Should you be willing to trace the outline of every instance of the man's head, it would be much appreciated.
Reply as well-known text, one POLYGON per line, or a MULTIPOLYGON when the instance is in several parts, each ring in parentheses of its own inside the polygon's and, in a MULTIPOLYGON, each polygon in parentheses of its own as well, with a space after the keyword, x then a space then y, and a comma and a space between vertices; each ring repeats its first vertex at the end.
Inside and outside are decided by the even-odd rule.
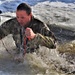
POLYGON ((30 6, 25 3, 20 3, 22 4, 18 5, 16 12, 16 16, 17 20, 20 24, 22 26, 24 26, 30 22, 32 15, 30 6))

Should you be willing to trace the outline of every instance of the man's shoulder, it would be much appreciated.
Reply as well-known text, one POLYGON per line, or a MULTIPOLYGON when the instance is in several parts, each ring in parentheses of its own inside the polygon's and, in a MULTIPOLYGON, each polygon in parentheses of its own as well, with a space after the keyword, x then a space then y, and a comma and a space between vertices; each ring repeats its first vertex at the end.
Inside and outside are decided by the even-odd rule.
POLYGON ((44 24, 44 22, 38 18, 36 17, 34 17, 34 22, 44 24))
POLYGON ((16 19, 17 18, 13 18, 8 20, 3 23, 2 22, 2 26, 11 26, 18 23, 16 19))
POLYGON ((4 22, 5 23, 16 22, 17 21, 16 18, 12 18, 4 22))

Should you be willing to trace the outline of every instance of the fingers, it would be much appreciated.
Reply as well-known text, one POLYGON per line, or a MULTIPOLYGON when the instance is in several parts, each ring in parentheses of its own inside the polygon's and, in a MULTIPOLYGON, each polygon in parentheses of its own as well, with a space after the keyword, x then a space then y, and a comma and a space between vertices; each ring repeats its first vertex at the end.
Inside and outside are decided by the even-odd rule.
POLYGON ((26 36, 30 36, 31 32, 30 28, 26 28, 25 33, 26 36))
POLYGON ((31 31, 32 29, 30 28, 26 28, 25 33, 26 36, 30 41, 31 37, 31 31))
POLYGON ((27 27, 26 30, 28 30, 28 31, 32 29, 27 27))
POLYGON ((35 37, 35 34, 31 28, 26 28, 25 33, 26 37, 29 39, 31 39, 35 37))

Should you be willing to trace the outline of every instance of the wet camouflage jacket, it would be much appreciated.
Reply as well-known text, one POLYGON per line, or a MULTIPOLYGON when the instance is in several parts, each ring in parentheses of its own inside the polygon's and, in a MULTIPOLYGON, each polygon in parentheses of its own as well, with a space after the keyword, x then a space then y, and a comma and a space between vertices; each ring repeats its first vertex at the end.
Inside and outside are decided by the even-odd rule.
MULTIPOLYGON (((45 46, 49 48, 54 48, 55 46, 55 41, 56 39, 54 35, 49 29, 46 24, 45 24, 39 20, 34 18, 33 16, 31 22, 26 26, 29 27, 34 31, 32 32, 36 33, 36 36, 33 40, 27 41, 27 50, 30 49, 36 48, 36 46, 41 45, 45 46)), ((21 44, 21 38, 20 34, 21 36, 20 29, 21 27, 17 21, 16 18, 12 18, 14 19, 11 19, 3 23, 0 27, 0 38, 2 38, 8 35, 9 34, 13 34, 13 38, 15 41, 17 47, 19 48, 21 44)))

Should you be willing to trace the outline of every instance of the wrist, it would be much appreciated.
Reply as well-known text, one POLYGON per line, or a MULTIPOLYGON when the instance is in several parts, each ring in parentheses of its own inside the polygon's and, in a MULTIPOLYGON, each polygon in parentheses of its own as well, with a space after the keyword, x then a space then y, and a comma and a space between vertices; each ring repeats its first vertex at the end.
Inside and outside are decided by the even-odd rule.
POLYGON ((30 38, 33 39, 36 37, 36 34, 35 34, 30 38))

